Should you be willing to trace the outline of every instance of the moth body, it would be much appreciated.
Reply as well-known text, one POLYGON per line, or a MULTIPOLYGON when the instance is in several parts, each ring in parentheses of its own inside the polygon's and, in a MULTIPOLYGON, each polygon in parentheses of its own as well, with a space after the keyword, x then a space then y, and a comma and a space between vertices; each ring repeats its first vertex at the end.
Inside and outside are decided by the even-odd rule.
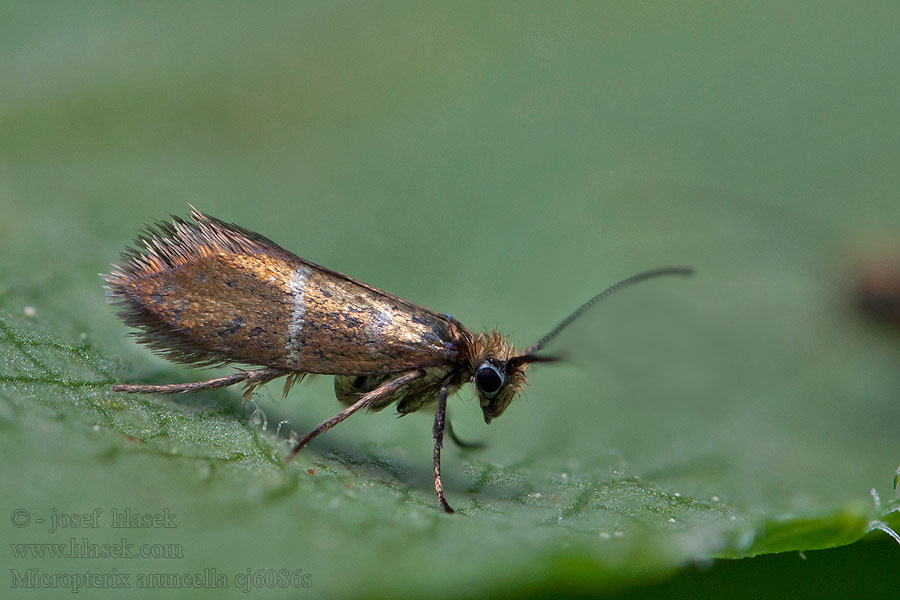
POLYGON ((473 381, 486 424, 503 413, 519 391, 527 385, 526 371, 530 363, 555 360, 536 353, 561 329, 606 294, 623 285, 662 274, 684 274, 690 270, 675 267, 650 271, 623 281, 588 301, 552 332, 523 352, 516 352, 505 337, 493 331, 476 334, 448 315, 443 315, 296 256, 261 235, 192 210, 192 222, 178 218, 152 225, 122 256, 123 263, 105 277, 108 301, 117 306, 124 323, 134 328, 138 341, 170 360, 197 366, 244 364, 261 368, 203 382, 163 385, 114 385, 113 391, 144 393, 184 393, 245 383, 249 391, 275 378, 286 377, 285 396, 292 385, 310 373, 335 375, 335 395, 348 407, 300 440, 287 459, 293 457, 307 443, 362 408, 377 410, 396 404, 398 412, 405 415, 436 403, 434 471, 435 488, 444 511, 453 512, 445 498, 440 478, 440 458, 447 398, 466 383, 473 381))

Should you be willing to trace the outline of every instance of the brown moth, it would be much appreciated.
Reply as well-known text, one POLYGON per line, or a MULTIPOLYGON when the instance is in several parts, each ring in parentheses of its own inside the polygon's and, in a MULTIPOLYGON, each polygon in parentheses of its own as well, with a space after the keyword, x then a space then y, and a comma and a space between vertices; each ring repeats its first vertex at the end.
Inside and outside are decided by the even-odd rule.
POLYGON ((435 403, 433 473, 435 490, 443 510, 452 513, 441 484, 440 461, 448 396, 470 381, 474 384, 486 424, 502 414, 527 383, 526 371, 530 363, 552 361, 554 357, 537 354, 553 337, 591 306, 621 287, 656 276, 691 273, 687 267, 668 267, 645 272, 621 281, 586 302, 548 334, 522 352, 517 352, 505 337, 494 331, 476 334, 448 314, 440 314, 300 258, 258 234, 193 210, 192 222, 177 218, 150 226, 122 256, 123 263, 105 277, 108 301, 120 308, 119 314, 141 342, 169 360, 199 366, 241 363, 262 367, 207 381, 164 385, 113 385, 113 391, 140 393, 185 393, 245 383, 248 392, 276 378, 285 377, 284 395, 307 374, 333 374, 336 397, 348 407, 301 438, 289 453, 287 461, 312 440, 361 409, 379 410, 394 403, 402 415, 435 403))

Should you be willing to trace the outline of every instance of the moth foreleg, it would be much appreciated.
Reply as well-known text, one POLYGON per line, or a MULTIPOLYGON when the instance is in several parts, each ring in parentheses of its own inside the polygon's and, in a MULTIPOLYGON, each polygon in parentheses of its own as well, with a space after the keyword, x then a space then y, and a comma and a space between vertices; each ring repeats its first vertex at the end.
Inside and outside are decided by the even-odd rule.
POLYGON ((445 512, 451 514, 455 512, 450 506, 446 500, 441 479, 440 468, 441 470, 441 452, 443 439, 448 389, 446 386, 442 386, 440 390, 435 417, 433 432, 434 449, 433 462, 433 477, 435 490, 440 503, 445 512))
POLYGON ((364 394, 359 400, 336 415, 325 421, 298 441, 285 460, 289 461, 305 446, 318 436, 327 431, 361 409, 377 403, 386 396, 412 381, 425 376, 425 371, 421 368, 399 376, 364 394))
POLYGON ((447 433, 451 440, 459 447, 465 449, 479 449, 485 447, 485 443, 481 441, 476 441, 472 442, 464 440, 458 437, 452 425, 452 422, 448 415, 446 418, 446 427, 447 433))

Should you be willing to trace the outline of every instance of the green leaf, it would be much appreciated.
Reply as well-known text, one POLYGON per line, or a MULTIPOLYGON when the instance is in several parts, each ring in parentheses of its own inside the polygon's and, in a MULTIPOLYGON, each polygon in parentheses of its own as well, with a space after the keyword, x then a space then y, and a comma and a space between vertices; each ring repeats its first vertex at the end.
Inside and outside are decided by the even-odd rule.
MULTIPOLYGON (((128 574, 128 588, 154 598, 172 588, 215 586, 222 596, 309 594, 403 597, 638 590, 693 565, 721 559, 854 546, 865 536, 886 540, 897 527, 898 412, 900 335, 861 313, 853 300, 860 259, 891 254, 900 224, 896 103, 900 90, 896 7, 816 6, 759 3, 732 7, 581 4, 363 5, 128 5, 42 3, 3 10, 0 70, 0 367, 0 484, 10 586, 32 568, 65 590, 76 584, 70 573, 128 574), (107 304, 99 277, 147 221, 187 212, 188 204, 266 235, 292 252, 454 317, 476 330, 496 327, 525 348, 606 285, 647 268, 679 263, 696 267, 696 276, 646 282, 604 300, 552 343, 569 360, 532 368, 528 391, 488 428, 468 388, 449 403, 456 432, 488 444, 477 452, 445 446, 444 485, 457 515, 442 514, 431 487, 431 416, 396 418, 389 411, 356 415, 285 463, 291 432, 304 433, 339 410, 328 377, 309 378, 282 401, 278 382, 242 404, 238 389, 178 397, 111 393, 109 384, 192 382, 228 371, 172 366, 135 344, 107 304), (68 556, 35 558, 28 544, 63 544, 68 556), (146 515, 149 526, 114 527, 124 514, 146 515), (116 544, 147 556, 114 557, 116 544), (102 553, 107 556, 71 556, 75 546, 102 553)), ((898 548, 883 543, 873 554, 894 561, 898 548)))

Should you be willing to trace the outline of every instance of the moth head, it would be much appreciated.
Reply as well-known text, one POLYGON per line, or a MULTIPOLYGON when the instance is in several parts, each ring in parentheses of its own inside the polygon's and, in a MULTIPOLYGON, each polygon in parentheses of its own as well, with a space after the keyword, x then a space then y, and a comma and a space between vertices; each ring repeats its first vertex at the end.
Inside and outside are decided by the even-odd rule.
POLYGON ((509 383, 506 369, 507 363, 497 358, 483 360, 476 368, 473 377, 473 381, 484 416, 485 422, 489 423, 493 418, 503 413, 517 393, 517 389, 509 383))
POLYGON ((515 355, 505 338, 494 331, 474 337, 472 348, 471 363, 472 373, 471 380, 475 388, 486 424, 490 423, 492 419, 501 415, 520 391, 527 386, 526 371, 529 363, 542 359, 532 355, 515 355))

